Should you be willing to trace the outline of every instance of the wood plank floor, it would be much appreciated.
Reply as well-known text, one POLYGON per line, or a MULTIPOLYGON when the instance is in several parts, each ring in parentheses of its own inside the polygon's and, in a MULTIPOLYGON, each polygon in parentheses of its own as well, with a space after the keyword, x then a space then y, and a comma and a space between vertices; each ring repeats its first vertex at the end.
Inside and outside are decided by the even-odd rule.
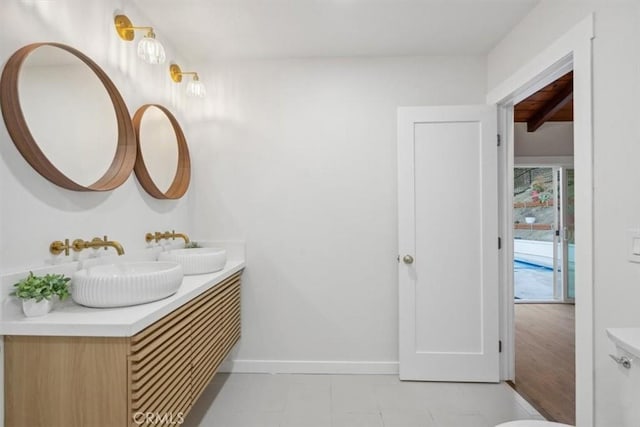
POLYGON ((516 371, 514 388, 549 420, 575 425, 575 318, 574 305, 566 304, 515 304, 515 321, 516 371))

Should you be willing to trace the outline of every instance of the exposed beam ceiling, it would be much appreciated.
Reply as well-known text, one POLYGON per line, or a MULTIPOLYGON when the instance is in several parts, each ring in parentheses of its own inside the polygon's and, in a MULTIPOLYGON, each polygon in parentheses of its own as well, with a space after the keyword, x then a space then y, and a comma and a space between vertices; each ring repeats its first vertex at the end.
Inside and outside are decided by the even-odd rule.
POLYGON ((573 100, 573 85, 568 83, 564 88, 557 92, 553 98, 548 101, 537 111, 531 116, 527 122, 527 132, 534 132, 547 121, 549 120, 569 102, 573 100))
POLYGON ((528 132, 533 132, 548 121, 573 121, 573 72, 569 72, 552 83, 536 92, 521 102, 514 106, 514 118, 516 122, 526 122, 528 132))

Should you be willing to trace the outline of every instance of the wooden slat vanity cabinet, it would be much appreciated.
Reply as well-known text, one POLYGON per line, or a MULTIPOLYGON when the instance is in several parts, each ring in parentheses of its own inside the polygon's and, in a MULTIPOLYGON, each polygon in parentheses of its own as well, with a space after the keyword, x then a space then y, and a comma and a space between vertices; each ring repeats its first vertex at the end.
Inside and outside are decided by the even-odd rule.
POLYGON ((220 364, 240 337, 240 272, 232 276, 167 315, 132 337, 115 338, 101 337, 5 336, 5 427, 102 427, 180 425, 215 373, 220 364))

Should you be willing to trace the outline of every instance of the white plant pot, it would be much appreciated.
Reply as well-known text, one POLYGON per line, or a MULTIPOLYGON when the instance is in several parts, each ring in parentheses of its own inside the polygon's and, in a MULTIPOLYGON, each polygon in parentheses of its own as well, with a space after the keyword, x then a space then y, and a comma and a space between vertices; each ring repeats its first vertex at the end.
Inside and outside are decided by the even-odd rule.
POLYGON ((30 299, 26 300, 22 300, 23 311, 26 317, 34 317, 43 316, 50 312, 52 308, 53 304, 51 300, 43 299, 37 303, 35 299, 30 299))
POLYGON ((536 219, 535 217, 525 217, 525 221, 527 224, 531 224, 535 223, 536 219))

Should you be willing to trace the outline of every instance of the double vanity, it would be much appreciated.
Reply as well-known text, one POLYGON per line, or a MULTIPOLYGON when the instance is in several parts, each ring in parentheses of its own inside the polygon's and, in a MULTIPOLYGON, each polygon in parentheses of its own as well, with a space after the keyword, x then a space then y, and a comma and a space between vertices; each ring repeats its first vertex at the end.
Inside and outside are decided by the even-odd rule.
POLYGON ((106 308, 93 308, 70 301, 60 302, 55 310, 43 317, 25 318, 16 301, 7 300, 3 306, 0 331, 5 337, 5 426, 90 426, 126 426, 145 425, 148 419, 151 425, 175 425, 184 419, 240 336, 240 276, 245 266, 243 250, 231 250, 228 259, 210 248, 162 251, 158 258, 187 257, 181 264, 170 261, 128 261, 85 267, 86 284, 81 276, 74 275, 74 287, 80 285, 86 292, 74 295, 74 301, 106 308), (171 270, 178 265, 190 274, 197 270, 204 254, 209 264, 217 260, 220 270, 207 274, 185 275, 174 290, 162 289, 171 296, 153 295, 153 280, 163 280, 169 275, 168 282, 175 283, 171 270), (100 281, 117 285, 106 293, 100 281), (140 304, 123 307, 108 307, 122 303, 140 304), (141 295, 154 302, 139 303, 141 295))
MULTIPOLYGON (((85 257, 82 251, 114 250, 123 256, 123 245, 104 236, 86 240, 78 238, 53 241, 49 246, 50 265, 32 273, 72 276, 72 300, 59 302, 53 311, 41 317, 25 317, 18 299, 9 297, 13 284, 27 278, 28 271, 0 277, 0 332, 4 337, 5 426, 119 426, 180 424, 240 336, 240 275, 245 266, 243 244, 232 244, 226 254, 211 247, 176 249, 159 241, 180 238, 189 243, 187 235, 168 231, 145 234, 146 247, 140 253, 121 257, 85 257)), ((143 191, 140 196, 148 203, 151 196, 154 214, 173 211, 178 205, 172 202, 159 209, 161 200, 178 200, 186 194, 190 183, 191 165, 187 140, 177 119, 165 105, 144 103, 131 116, 123 96, 105 71, 88 56, 73 47, 55 42, 35 42, 18 48, 5 63, 0 78, 0 106, 7 131, 19 153, 34 170, 55 186, 74 192, 114 192, 134 174, 143 191)), ((42 286, 23 281, 26 307, 42 303, 42 286)), ((70 233, 76 229, 72 216, 63 219, 60 229, 70 233)), ((168 70, 174 82, 185 73, 172 63, 168 70)), ((79 200, 79 196, 56 192, 56 198, 79 200)), ((50 305, 46 300, 43 309, 28 314, 46 313, 50 305)), ((127 216, 144 214, 146 210, 125 212, 127 216)), ((119 36, 121 14, 114 20, 119 36)))

